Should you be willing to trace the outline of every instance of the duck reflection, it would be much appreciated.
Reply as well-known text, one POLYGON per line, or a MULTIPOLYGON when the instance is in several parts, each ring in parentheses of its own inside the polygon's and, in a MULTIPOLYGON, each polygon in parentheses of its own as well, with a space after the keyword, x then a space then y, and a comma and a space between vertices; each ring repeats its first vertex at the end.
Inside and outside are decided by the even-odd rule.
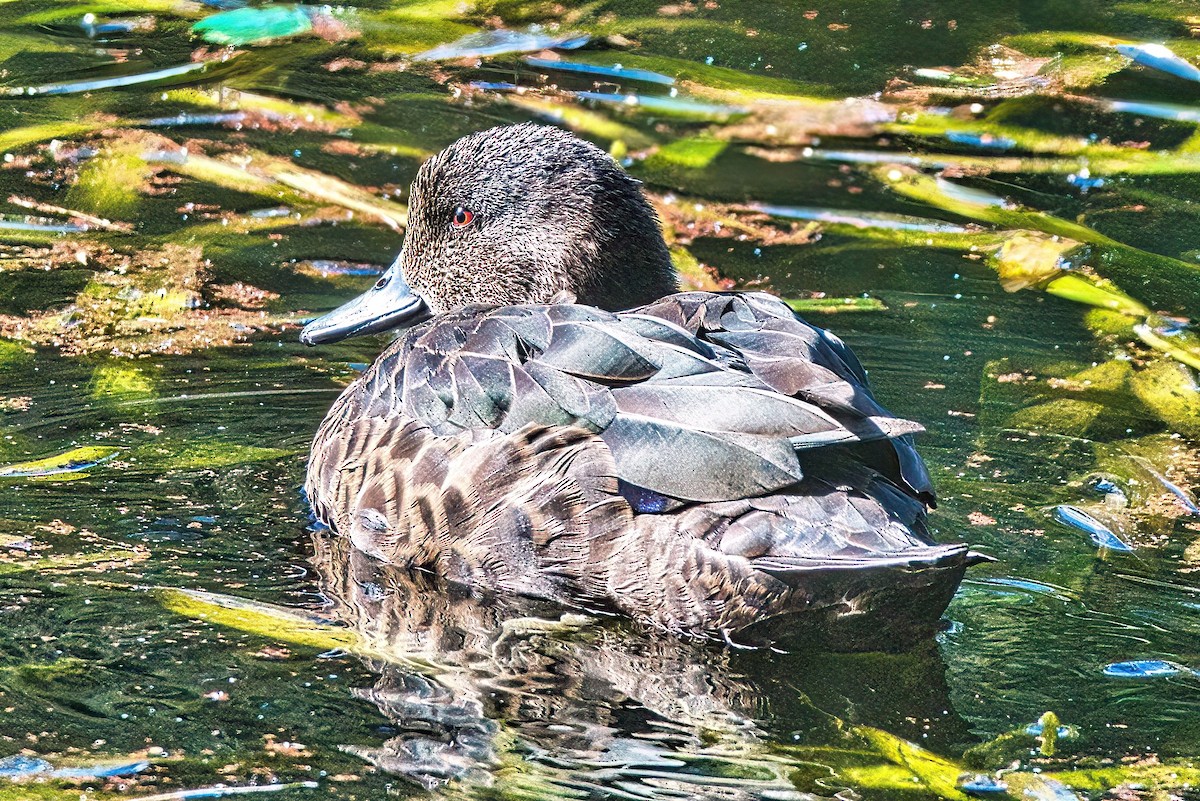
MULTIPOLYGON (((373 687, 354 690, 355 695, 374 704, 393 724, 397 733, 379 746, 348 746, 344 749, 390 773, 408 778, 424 787, 485 788, 545 797, 811 798, 796 763, 774 745, 779 742, 827 743, 842 739, 843 721, 810 705, 801 687, 814 677, 793 673, 798 666, 809 672, 816 662, 767 652, 743 653, 701 642, 644 634, 627 621, 594 619, 530 600, 481 596, 426 575, 383 564, 327 532, 314 535, 314 564, 333 616, 359 632, 368 649, 389 657, 362 657, 378 678, 373 687), (746 669, 761 670, 771 678, 757 683, 746 669)), ((903 698, 948 711, 940 660, 916 669, 923 693, 896 688, 903 698)), ((848 700, 875 692, 850 680, 840 691, 816 675, 827 697, 848 700)), ((885 683, 915 673, 889 670, 885 683)), ((913 656, 878 656, 874 659, 911 661, 913 656)), ((846 674, 848 665, 842 662, 828 672, 846 674)), ((914 721, 911 708, 900 713, 914 721)))

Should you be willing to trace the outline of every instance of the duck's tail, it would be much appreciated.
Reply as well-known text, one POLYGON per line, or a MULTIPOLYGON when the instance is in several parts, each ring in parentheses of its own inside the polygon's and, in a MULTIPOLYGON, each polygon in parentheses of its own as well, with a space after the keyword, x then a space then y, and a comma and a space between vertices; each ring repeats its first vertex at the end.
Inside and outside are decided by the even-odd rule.
POLYGON ((877 650, 886 651, 907 650, 933 636, 943 626, 942 616, 969 566, 990 559, 969 550, 967 545, 956 544, 907 549, 901 553, 815 560, 770 558, 751 561, 755 568, 787 584, 791 591, 788 605, 778 614, 748 626, 737 633, 737 640, 749 643, 770 643, 783 648, 818 645, 836 650, 861 651, 877 650))

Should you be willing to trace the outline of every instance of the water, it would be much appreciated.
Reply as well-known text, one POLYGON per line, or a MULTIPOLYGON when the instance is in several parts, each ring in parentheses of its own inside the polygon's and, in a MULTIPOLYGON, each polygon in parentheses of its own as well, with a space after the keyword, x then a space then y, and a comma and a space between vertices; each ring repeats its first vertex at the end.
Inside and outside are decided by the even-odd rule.
POLYGON ((1195 83, 1125 57, 1115 45, 1165 43, 1179 60, 1198 57, 1184 12, 1166 4, 967 2, 936 11, 919 3, 611 3, 561 12, 546 4, 393 3, 239 16, 236 51, 203 42, 189 28, 218 6, 145 0, 116 5, 0 1, 0 199, 0 336, 0 533, 0 757, 37 784, 0 782, 0 798, 94 798, 295 783, 272 797, 382 798, 440 785, 446 795, 775 798, 956 796, 955 782, 1021 763, 1001 777, 1011 796, 1063 797, 1072 791, 1027 771, 1032 764, 1087 795, 1113 783, 1196 784, 1184 763, 1200 754, 1200 520, 1193 514, 1200 471, 1195 332, 1179 322, 1198 310, 1195 83), (967 540, 1000 560, 971 570, 937 640, 902 655, 744 652, 647 635, 620 621, 581 621, 531 604, 474 600, 371 562, 311 525, 300 490, 308 441, 334 396, 383 345, 378 338, 307 350, 296 342, 297 322, 364 289, 398 249, 406 188, 421 160, 468 130, 529 118, 557 120, 611 149, 652 192, 685 264, 708 264, 737 286, 770 288, 854 346, 886 406, 927 426, 921 444, 942 499, 931 520, 941 538, 967 540), (499 21, 526 35, 503 40, 572 49, 425 63, 408 61, 499 21), (1059 505, 1074 506, 1136 551, 1098 551, 1087 532, 1055 520, 1059 505), (1068 728, 1049 753, 1026 729, 1049 710, 1068 728), (1106 666, 1156 660, 1181 669, 1105 676, 1106 666), (591 93, 638 101, 588 102, 591 93), (588 66, 554 70, 550 58, 588 66))

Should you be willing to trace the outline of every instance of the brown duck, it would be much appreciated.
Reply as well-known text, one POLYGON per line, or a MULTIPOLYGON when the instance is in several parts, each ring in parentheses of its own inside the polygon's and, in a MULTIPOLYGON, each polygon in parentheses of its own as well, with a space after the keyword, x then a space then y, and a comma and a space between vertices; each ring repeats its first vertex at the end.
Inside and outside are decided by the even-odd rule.
POLYGON ((859 361, 840 339, 799 319, 778 298, 758 293, 680 292, 654 211, 633 181, 602 151, 557 128, 526 124, 492 129, 462 138, 421 166, 411 190, 407 235, 400 255, 370 291, 306 325, 300 339, 311 345, 403 327, 407 328, 335 402, 314 439, 305 487, 317 517, 377 560, 425 571, 482 592, 517 593, 589 610, 624 614, 667 631, 747 644, 820 637, 836 647, 900 647, 932 632, 969 564, 979 558, 962 544, 935 545, 926 530, 926 508, 935 499, 928 474, 910 439, 921 426, 893 416, 875 401, 859 361))

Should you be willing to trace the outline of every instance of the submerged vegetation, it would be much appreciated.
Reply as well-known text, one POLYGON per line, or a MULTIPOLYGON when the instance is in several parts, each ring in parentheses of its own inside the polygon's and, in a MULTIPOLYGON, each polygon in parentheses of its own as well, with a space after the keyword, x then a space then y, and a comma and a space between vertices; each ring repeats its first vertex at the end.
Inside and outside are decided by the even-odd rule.
POLYGON ((202 798, 244 792, 368 799, 439 786, 444 794, 491 798, 609 797, 1179 799, 1200 784, 1200 650, 1200 391, 1200 212, 1200 11, 1186 3, 1024 2, 713 2, 368 1, 354 7, 219 0, 0 0, 0 615, 0 799, 202 798), (529 118, 566 127, 603 146, 643 183, 659 214, 685 287, 769 290, 842 335, 863 357, 882 402, 930 429, 922 444, 942 498, 934 526, 1001 559, 971 573, 935 646, 900 655, 738 653, 653 638, 621 624, 471 602, 356 557, 309 525, 299 486, 307 442, 333 395, 378 351, 378 340, 307 352, 294 341, 300 321, 369 285, 399 249, 408 184, 420 162, 465 132, 529 118))

